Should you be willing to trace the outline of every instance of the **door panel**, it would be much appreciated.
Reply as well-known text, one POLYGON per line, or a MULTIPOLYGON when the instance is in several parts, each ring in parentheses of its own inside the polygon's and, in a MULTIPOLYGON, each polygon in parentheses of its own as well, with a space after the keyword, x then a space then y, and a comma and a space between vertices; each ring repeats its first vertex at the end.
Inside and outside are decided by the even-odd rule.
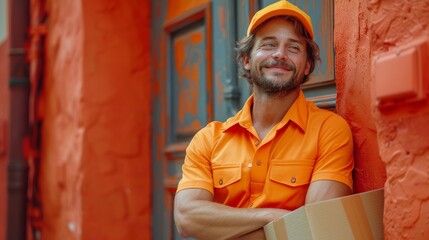
POLYGON ((212 46, 212 40, 211 3, 207 1, 167 0, 162 2, 154 1, 152 13, 156 13, 152 33, 152 43, 160 47, 152 51, 155 67, 153 80, 155 84, 154 94, 153 123, 153 179, 155 186, 153 196, 153 239, 178 239, 172 219, 172 211, 174 194, 181 175, 181 165, 183 161, 186 147, 194 134, 209 122, 213 120, 213 113, 212 46))
POLYGON ((171 78, 168 79, 169 85, 169 93, 168 95, 170 107, 171 131, 171 143, 189 140, 212 116, 211 87, 211 75, 209 63, 207 59, 210 54, 211 47, 208 41, 204 19, 200 19, 175 32, 169 33, 171 37, 170 42, 170 52, 171 56, 169 65, 172 68, 167 72, 171 73, 171 78))

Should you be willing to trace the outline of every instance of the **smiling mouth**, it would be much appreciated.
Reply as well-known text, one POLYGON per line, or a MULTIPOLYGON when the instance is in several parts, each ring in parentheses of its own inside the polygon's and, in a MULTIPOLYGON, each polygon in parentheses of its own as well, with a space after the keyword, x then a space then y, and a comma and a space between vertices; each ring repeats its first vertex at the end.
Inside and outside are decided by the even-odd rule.
POLYGON ((282 62, 276 61, 274 62, 270 62, 266 64, 265 63, 262 67, 269 69, 277 70, 290 71, 294 71, 294 67, 291 65, 285 62, 282 62))
POLYGON ((287 66, 268 66, 265 68, 275 70, 289 71, 292 71, 293 69, 287 66))
POLYGON ((285 74, 291 72, 295 71, 294 70, 292 67, 283 65, 274 65, 270 66, 264 66, 263 68, 267 71, 269 71, 278 74, 285 74))

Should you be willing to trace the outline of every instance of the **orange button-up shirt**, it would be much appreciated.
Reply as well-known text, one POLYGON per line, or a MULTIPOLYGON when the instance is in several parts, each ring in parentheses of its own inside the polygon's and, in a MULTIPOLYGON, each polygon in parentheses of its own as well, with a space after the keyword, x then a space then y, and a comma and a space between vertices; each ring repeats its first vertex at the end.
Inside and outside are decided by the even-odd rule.
POLYGON ((304 205, 307 191, 310 183, 319 180, 333 180, 341 182, 352 188, 352 172, 354 164, 353 155, 353 143, 350 128, 343 118, 333 112, 317 108, 312 102, 308 102, 301 91, 298 97, 282 120, 272 128, 263 140, 259 139, 257 134, 252 125, 251 108, 253 101, 253 95, 247 100, 242 110, 225 122, 213 122, 209 124, 195 135, 186 151, 186 155, 182 169, 183 177, 179 183, 177 191, 192 188, 206 189, 212 193, 215 202, 235 207, 268 207, 292 210, 304 205))

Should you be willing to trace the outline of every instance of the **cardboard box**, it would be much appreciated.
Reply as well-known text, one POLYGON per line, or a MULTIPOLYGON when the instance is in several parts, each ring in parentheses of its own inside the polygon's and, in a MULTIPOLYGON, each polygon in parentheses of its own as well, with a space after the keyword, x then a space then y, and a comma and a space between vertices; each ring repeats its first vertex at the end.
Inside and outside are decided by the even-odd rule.
POLYGON ((343 197, 306 205, 301 207, 279 219, 264 226, 264 230, 267 240, 336 240, 334 239, 349 240, 354 239, 359 240, 384 239, 383 228, 383 220, 384 192, 382 188, 375 190, 343 197))

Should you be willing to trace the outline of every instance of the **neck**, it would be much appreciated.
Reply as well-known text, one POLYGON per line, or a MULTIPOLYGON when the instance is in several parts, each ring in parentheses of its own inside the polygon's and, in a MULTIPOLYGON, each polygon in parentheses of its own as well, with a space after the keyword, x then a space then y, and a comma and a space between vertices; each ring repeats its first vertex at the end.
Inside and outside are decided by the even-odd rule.
POLYGON ((300 88, 297 89, 284 94, 270 95, 259 92, 255 87, 254 92, 254 99, 252 109, 252 116, 253 126, 258 134, 260 139, 263 139, 274 126, 281 121, 299 95, 300 88))

